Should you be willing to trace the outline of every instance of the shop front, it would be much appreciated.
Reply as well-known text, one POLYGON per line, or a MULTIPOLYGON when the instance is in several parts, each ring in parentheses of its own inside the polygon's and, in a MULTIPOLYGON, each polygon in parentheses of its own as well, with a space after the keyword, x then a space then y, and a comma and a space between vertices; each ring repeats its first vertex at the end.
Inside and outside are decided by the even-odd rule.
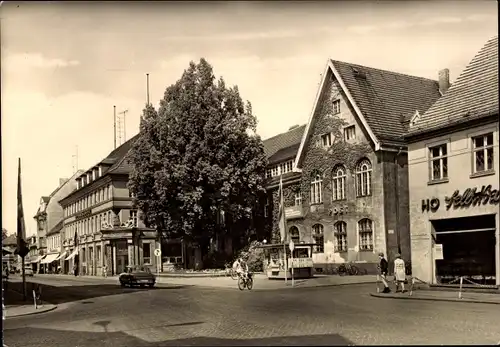
POLYGON ((436 284, 458 284, 461 277, 469 283, 474 283, 482 285, 500 285, 499 214, 500 191, 495 187, 489 184, 478 187, 470 187, 462 191, 456 190, 450 194, 435 195, 425 199, 420 199, 421 210, 412 215, 412 265, 413 275, 425 281, 436 284))

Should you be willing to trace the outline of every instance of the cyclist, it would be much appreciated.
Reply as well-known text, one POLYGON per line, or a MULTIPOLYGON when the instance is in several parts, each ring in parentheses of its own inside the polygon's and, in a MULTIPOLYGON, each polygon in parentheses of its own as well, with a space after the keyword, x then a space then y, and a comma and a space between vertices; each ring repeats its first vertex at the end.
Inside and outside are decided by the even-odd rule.
POLYGON ((237 261, 237 266, 236 271, 238 275, 239 276, 246 280, 247 279, 248 271, 248 267, 245 261, 241 258, 240 257, 237 261))

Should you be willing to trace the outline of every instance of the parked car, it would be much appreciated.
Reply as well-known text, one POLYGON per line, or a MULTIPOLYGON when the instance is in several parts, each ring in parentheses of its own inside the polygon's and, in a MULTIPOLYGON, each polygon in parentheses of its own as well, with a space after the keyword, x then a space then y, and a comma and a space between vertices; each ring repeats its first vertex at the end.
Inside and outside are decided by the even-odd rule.
POLYGON ((126 272, 119 274, 119 281, 121 286, 124 287, 128 285, 129 287, 138 286, 143 287, 147 285, 152 288, 156 282, 156 278, 154 274, 152 274, 149 268, 144 266, 127 266, 126 272))

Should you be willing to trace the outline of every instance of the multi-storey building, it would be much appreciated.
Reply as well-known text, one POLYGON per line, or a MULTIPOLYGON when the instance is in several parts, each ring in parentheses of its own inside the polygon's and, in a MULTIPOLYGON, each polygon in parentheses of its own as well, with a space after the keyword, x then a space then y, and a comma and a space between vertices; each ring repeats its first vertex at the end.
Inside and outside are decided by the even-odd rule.
MULTIPOLYGON (((285 212, 289 237, 296 242, 315 243, 313 258, 315 270, 320 271, 331 263, 355 262, 369 271, 375 271, 379 252, 388 253, 390 261, 398 251, 406 259, 410 258, 408 198, 407 147, 401 136, 405 133, 410 115, 425 112, 441 95, 438 81, 336 61, 329 60, 327 64, 309 121, 305 126, 295 128, 285 133, 263 141, 270 164, 268 174, 269 207, 267 212, 273 220, 273 232, 277 232, 278 185, 282 174, 286 207, 285 212)), ((441 86, 446 87, 445 75, 441 86)))
POLYGON ((65 256, 65 254, 61 252, 61 232, 63 228, 63 222, 62 219, 59 223, 46 233, 46 255, 41 259, 40 264, 45 267, 45 272, 55 272, 60 266, 59 260, 65 256))
MULTIPOLYGON (((155 229, 145 227, 139 216, 139 211, 133 207, 132 198, 127 187, 128 179, 131 168, 126 157, 136 138, 135 136, 110 153, 106 158, 77 177, 77 189, 59 202, 64 210, 64 234, 62 238, 62 247, 68 255, 64 261, 63 268, 65 272, 69 272, 77 264, 80 273, 90 275, 103 275, 103 269, 105 265, 109 275, 118 274, 125 271, 127 265, 149 265, 154 268, 157 264, 157 259, 154 255, 154 250, 160 247, 155 229)), ((175 256, 170 248, 170 255, 163 254, 163 259, 172 263, 182 262, 182 251, 180 245, 175 256)))
POLYGON ((499 214, 500 190, 499 183, 500 159, 499 155, 498 36, 488 42, 473 59, 442 98, 423 114, 417 114, 412 118, 406 139, 409 143, 409 174, 412 268, 413 274, 422 280, 434 283, 457 283, 462 275, 469 281, 500 285, 500 229, 499 214))
MULTIPOLYGON (((61 178, 59 181, 59 186, 48 196, 42 196, 40 200, 40 205, 34 218, 37 224, 37 246, 40 257, 40 263, 49 264, 47 260, 55 261, 56 257, 52 256, 46 259, 47 251, 47 233, 55 229, 63 218, 63 210, 58 201, 69 194, 76 189, 76 177, 82 173, 79 171, 69 179, 61 178)), ((39 271, 42 267, 38 267, 39 271)), ((44 265, 45 268, 48 265, 44 265)))

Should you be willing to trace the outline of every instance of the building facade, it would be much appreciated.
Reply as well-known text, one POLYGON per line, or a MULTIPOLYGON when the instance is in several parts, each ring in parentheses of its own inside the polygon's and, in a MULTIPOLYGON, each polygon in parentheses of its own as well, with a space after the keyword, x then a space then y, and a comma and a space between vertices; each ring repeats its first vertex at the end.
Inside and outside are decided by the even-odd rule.
POLYGON ((263 142, 269 159, 268 179, 269 205, 267 214, 272 221, 274 236, 277 232, 278 188, 281 176, 284 182, 285 212, 289 237, 296 242, 315 243, 313 259, 315 269, 320 272, 331 264, 353 262, 371 272, 375 272, 379 252, 386 253, 391 261, 396 253, 401 253, 404 259, 410 259, 407 148, 401 136, 406 132, 407 115, 426 111, 440 96, 439 85, 437 81, 330 60, 327 64, 309 123, 263 142))
POLYGON ((126 157, 136 138, 134 137, 113 151, 102 161, 77 177, 77 188, 72 194, 59 201, 64 211, 64 229, 62 239, 63 252, 67 254, 62 263, 63 272, 71 273, 76 265, 80 274, 103 276, 105 270, 108 275, 118 274, 125 271, 127 265, 146 265, 155 270, 159 263, 175 264, 183 262, 183 252, 179 242, 173 242, 163 245, 158 242, 156 230, 146 227, 141 220, 139 213, 133 206, 132 198, 127 187, 128 179, 131 169, 126 157), (154 250, 161 247, 163 252, 161 260, 154 256, 154 250))
MULTIPOLYGON (((37 225, 36 237, 37 239, 37 248, 39 257, 36 261, 44 262, 44 264, 47 264, 45 258, 47 254, 47 234, 56 228, 61 222, 63 218, 63 210, 58 201, 69 194, 76 189, 76 177, 82 172, 77 172, 70 179, 64 178, 59 179, 59 186, 48 196, 41 196, 39 207, 34 217, 37 225)), ((46 265, 38 267, 38 272, 48 267, 46 265)))
POLYGON ((462 276, 474 283, 500 285, 499 208, 500 196, 499 175, 500 167, 499 146, 498 83, 498 37, 488 42, 473 59, 444 96, 425 113, 413 118, 406 138, 409 142, 409 176, 412 259, 413 275, 429 283, 457 283, 462 276))

